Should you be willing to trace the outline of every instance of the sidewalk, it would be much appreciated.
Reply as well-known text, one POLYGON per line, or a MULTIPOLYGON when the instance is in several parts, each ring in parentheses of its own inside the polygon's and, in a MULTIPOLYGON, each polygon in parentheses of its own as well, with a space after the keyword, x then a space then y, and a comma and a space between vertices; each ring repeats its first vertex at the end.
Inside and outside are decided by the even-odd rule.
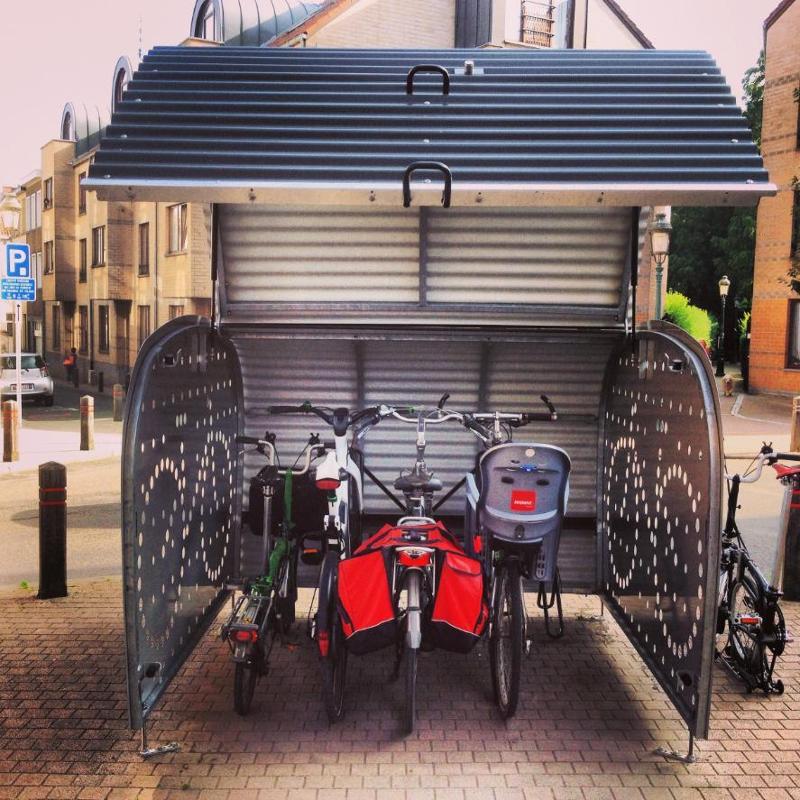
MULTIPOLYGON (((123 657, 124 637, 118 580, 72 586, 69 598, 40 602, 29 596, 1 594, 0 645, 4 667, 0 672, 0 798, 174 798, 182 800, 618 800, 790 800, 800 798, 800 663, 797 646, 788 648, 778 671, 788 684, 784 696, 748 695, 723 669, 715 668, 710 740, 696 743, 697 764, 667 762, 651 752, 662 744, 686 751, 686 732, 681 721, 610 615, 600 616, 598 598, 565 597, 567 635, 558 642, 547 638, 531 596, 535 648, 525 665, 519 712, 505 724, 493 705, 486 651, 480 647, 465 657, 439 651, 420 655, 417 732, 405 739, 398 734, 404 682, 391 682, 392 654, 388 651, 349 660, 343 723, 330 727, 320 697, 317 659, 300 612, 289 647, 276 642, 270 674, 258 683, 250 716, 242 718, 232 711, 232 664, 226 644, 219 639, 219 618, 171 685, 152 717, 149 736, 151 746, 177 740, 182 751, 142 762, 136 735, 127 729, 123 657)), ((789 627, 800 628, 800 603, 784 605, 789 627)), ((299 598, 298 611, 308 607, 309 591, 299 598)))
POLYGON ((57 405, 50 407, 41 407, 25 404, 23 408, 23 423, 20 431, 19 448, 20 459, 15 462, 0 462, 0 474, 36 469, 42 463, 53 460, 64 464, 102 459, 121 456, 121 445, 122 423, 113 421, 111 387, 103 395, 94 388, 81 386, 77 389, 63 381, 56 381, 55 394, 57 405), (95 398, 95 448, 90 451, 80 451, 80 420, 79 405, 80 397, 88 394, 95 398))

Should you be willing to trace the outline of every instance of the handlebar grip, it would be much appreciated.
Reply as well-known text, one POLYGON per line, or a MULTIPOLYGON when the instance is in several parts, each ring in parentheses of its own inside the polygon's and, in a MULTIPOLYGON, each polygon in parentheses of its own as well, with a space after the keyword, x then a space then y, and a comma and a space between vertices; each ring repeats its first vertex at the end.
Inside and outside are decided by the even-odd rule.
POLYGON ((800 462, 800 454, 796 453, 783 453, 777 452, 773 453, 773 457, 778 460, 793 461, 800 462))
POLYGON ((302 406, 276 405, 267 407, 267 413, 272 414, 306 413, 308 409, 302 406))
POLYGON ((237 435, 235 439, 236 442, 242 444, 250 444, 257 445, 260 443, 260 439, 258 437, 254 437, 241 435, 237 435))

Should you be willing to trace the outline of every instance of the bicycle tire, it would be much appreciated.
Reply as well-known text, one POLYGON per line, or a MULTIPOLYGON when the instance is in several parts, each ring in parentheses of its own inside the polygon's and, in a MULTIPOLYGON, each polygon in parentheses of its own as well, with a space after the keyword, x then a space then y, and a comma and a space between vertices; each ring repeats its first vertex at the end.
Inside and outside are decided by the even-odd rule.
POLYGON ((236 712, 241 716, 246 716, 249 712, 251 706, 258 674, 257 663, 255 659, 242 662, 236 662, 234 674, 234 707, 236 712))
POLYGON ((342 633, 340 624, 337 619, 331 632, 331 648, 328 656, 320 658, 323 688, 323 697, 326 713, 331 723, 339 722, 344 716, 344 694, 346 681, 347 651, 342 633))
POLYGON ((407 647, 405 654, 405 703, 403 719, 403 728, 406 735, 413 733, 416 720, 416 698, 417 676, 418 648, 407 647))
POLYGON ((490 638, 490 659, 495 699, 502 717, 507 720, 515 715, 518 705, 524 649, 525 629, 525 615, 518 564, 512 560, 508 563, 503 562, 499 567, 497 579, 497 587, 494 600, 492 634, 490 638))
POLYGON ((730 600, 728 612, 728 642, 726 651, 742 672, 750 676, 760 685, 768 671, 767 657, 765 652, 765 648, 761 643, 749 636, 734 623, 739 605, 743 606, 742 610, 746 610, 755 613, 760 604, 760 592, 755 582, 749 576, 745 575, 740 579, 734 580, 730 588, 729 595, 730 600), (741 601, 737 601, 739 591, 742 591, 741 601))

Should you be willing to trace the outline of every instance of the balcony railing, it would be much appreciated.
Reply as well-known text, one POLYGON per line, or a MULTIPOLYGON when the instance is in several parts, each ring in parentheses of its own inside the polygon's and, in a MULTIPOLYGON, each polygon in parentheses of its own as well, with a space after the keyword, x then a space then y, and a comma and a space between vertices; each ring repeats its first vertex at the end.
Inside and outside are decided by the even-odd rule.
POLYGON ((532 0, 523 0, 521 7, 521 41, 526 44, 549 48, 553 46, 553 39, 555 34, 554 27, 555 22, 554 17, 555 4, 548 2, 539 2, 532 0))

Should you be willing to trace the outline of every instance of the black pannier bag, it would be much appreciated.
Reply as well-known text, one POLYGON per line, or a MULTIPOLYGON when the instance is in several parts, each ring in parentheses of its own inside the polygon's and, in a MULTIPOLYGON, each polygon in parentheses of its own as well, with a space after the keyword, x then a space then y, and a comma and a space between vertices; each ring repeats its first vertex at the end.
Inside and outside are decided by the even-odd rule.
MULTIPOLYGON (((294 537, 321 531, 324 517, 328 514, 327 495, 315 486, 316 469, 312 469, 304 475, 293 475, 293 496, 292 507, 294 527, 291 532, 294 537)), ((271 484, 273 490, 272 505, 272 531, 276 534, 283 519, 283 500, 285 481, 283 476, 278 475, 275 466, 266 466, 251 478, 249 488, 249 508, 247 516, 247 522, 253 534, 261 536, 263 531, 264 487, 271 484)))

